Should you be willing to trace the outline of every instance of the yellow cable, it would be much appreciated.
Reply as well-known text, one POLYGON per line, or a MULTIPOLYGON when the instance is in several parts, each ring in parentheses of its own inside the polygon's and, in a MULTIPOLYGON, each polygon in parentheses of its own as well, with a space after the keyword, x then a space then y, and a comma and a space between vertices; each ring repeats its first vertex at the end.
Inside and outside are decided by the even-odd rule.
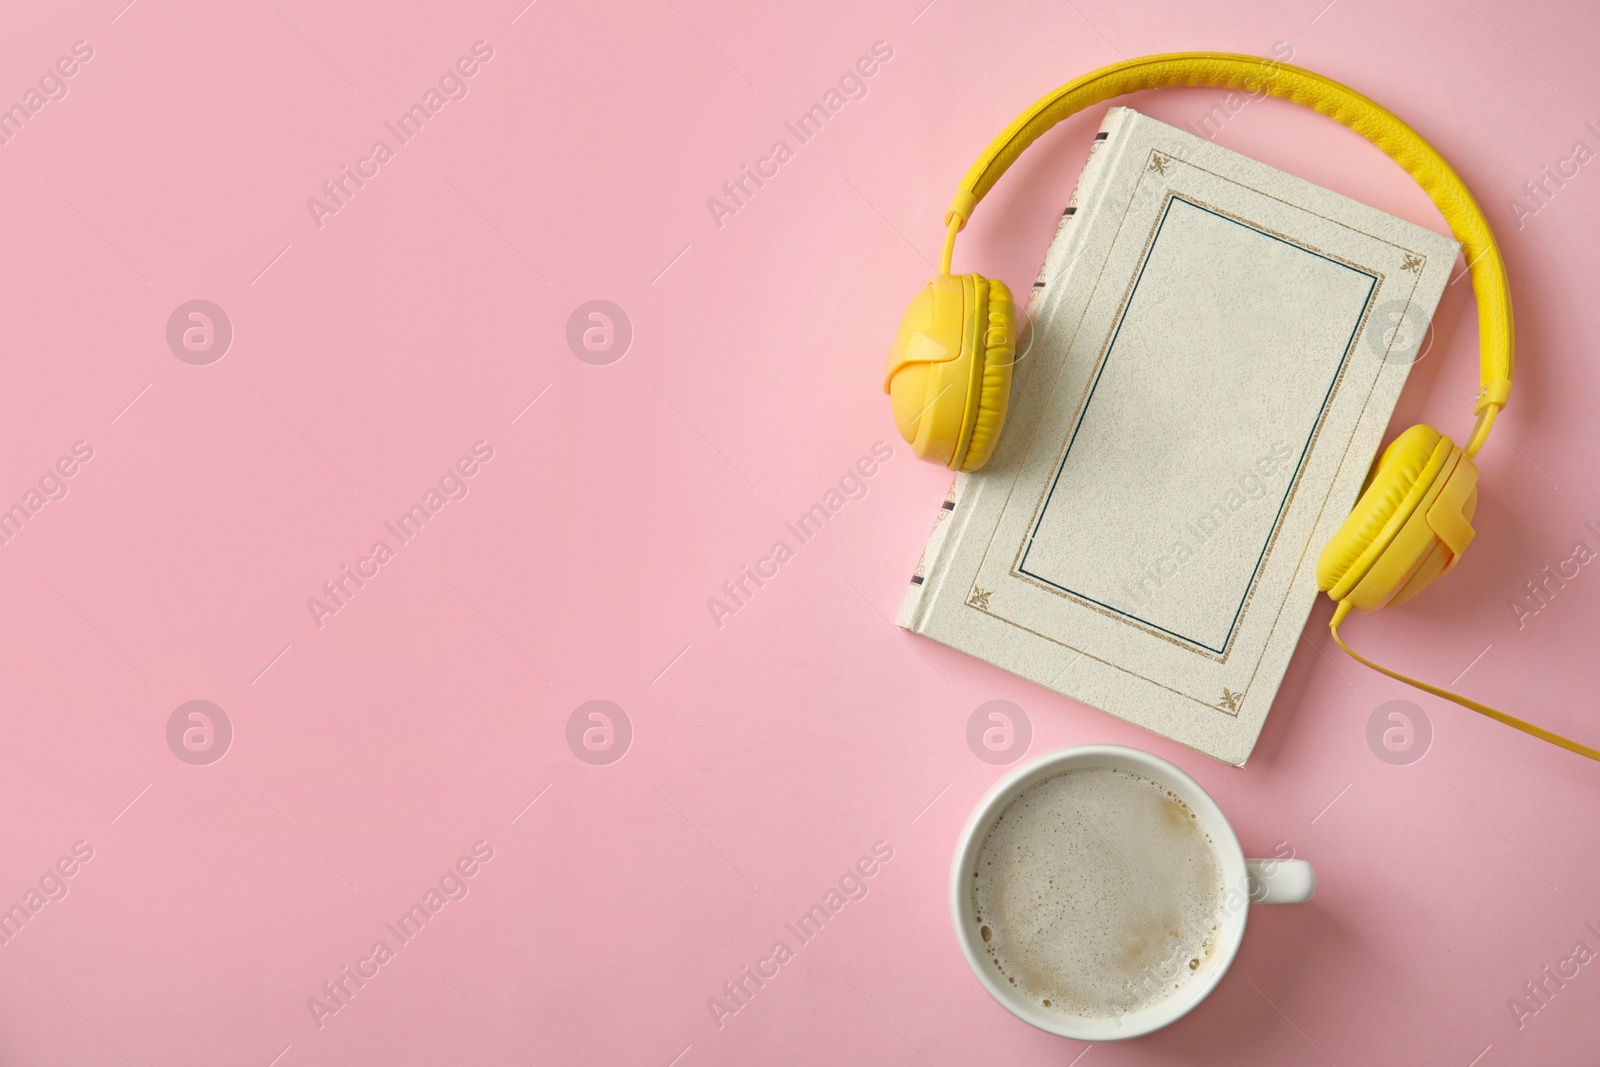
POLYGON ((1376 664, 1350 649, 1339 635, 1338 626, 1350 609, 1349 603, 1341 602, 1329 624, 1334 640, 1351 657, 1372 669, 1413 687, 1450 701, 1547 742, 1593 760, 1600 761, 1600 751, 1516 718, 1498 710, 1447 690, 1422 682, 1376 664))

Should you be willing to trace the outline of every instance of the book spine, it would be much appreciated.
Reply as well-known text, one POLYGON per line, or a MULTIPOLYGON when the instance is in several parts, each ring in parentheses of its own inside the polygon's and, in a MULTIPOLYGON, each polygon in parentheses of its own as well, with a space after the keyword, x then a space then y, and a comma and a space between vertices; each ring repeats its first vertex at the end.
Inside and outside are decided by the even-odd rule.
MULTIPOLYGON (((950 520, 957 506, 966 475, 957 474, 937 515, 931 533, 911 579, 910 585, 895 620, 897 626, 915 632, 921 632, 927 607, 931 605, 933 584, 930 580, 930 561, 938 561, 944 544, 953 524, 950 520)), ((935 580, 941 575, 933 574, 935 580)))
POLYGON ((1052 279, 1059 285, 1069 282, 1070 268, 1075 265, 1084 237, 1085 226, 1082 220, 1092 215, 1102 192, 1099 181, 1120 143, 1118 135, 1131 112, 1126 108, 1114 107, 1109 110, 1090 148, 1089 153, 1058 224, 1058 229, 1039 271, 1028 301, 1028 309, 1031 315, 1034 302, 1042 299, 1052 279))
MULTIPOLYGON (((1121 107, 1110 109, 1092 145, 1027 302, 1027 316, 1031 321, 1034 302, 1041 299, 1049 278, 1065 281, 1082 241, 1083 225, 1075 220, 1092 212, 1100 192, 1097 180, 1114 152, 1110 150, 1129 112, 1121 107)), ((947 494, 895 620, 897 626, 921 634, 948 571, 948 563, 966 516, 956 514, 974 475, 958 473, 947 494)), ((1022 387, 1032 361, 1023 360, 1019 350, 1018 357, 1022 373, 1013 384, 1014 391, 1022 387)))

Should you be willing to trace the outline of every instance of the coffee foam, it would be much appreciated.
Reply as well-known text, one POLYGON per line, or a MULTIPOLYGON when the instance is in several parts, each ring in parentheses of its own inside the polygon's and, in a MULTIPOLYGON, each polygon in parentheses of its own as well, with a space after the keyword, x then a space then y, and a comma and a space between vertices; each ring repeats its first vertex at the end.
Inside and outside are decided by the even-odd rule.
POLYGON ((1217 924, 1225 896, 1224 874, 1215 846, 1193 811, 1175 793, 1146 776, 1114 767, 1083 767, 1065 771, 1025 789, 1007 806, 980 846, 970 901, 991 966, 1025 998, 1054 1010, 1086 1018, 1109 1019, 1136 1012, 1167 999, 1200 972, 1217 944, 1217 924))

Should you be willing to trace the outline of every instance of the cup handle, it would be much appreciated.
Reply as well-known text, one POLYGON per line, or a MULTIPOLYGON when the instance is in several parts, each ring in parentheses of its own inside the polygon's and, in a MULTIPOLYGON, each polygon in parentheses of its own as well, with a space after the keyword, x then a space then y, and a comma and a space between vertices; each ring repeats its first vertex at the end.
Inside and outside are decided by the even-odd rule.
POLYGON ((1309 862, 1298 859, 1253 859, 1246 861, 1250 898, 1253 903, 1280 904, 1306 902, 1314 896, 1316 878, 1309 862))

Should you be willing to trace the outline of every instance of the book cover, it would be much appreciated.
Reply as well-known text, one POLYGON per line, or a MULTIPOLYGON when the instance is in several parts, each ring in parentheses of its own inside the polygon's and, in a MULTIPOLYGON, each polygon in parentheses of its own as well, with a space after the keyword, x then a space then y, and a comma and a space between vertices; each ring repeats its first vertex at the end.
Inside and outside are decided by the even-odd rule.
POLYGON ((1005 433, 985 469, 956 477, 899 612, 897 624, 1234 765, 1243 766, 1259 734, 1317 593, 1314 572, 1318 552, 1351 510, 1455 262, 1456 242, 1123 107, 1109 110, 1031 293, 1005 433))

